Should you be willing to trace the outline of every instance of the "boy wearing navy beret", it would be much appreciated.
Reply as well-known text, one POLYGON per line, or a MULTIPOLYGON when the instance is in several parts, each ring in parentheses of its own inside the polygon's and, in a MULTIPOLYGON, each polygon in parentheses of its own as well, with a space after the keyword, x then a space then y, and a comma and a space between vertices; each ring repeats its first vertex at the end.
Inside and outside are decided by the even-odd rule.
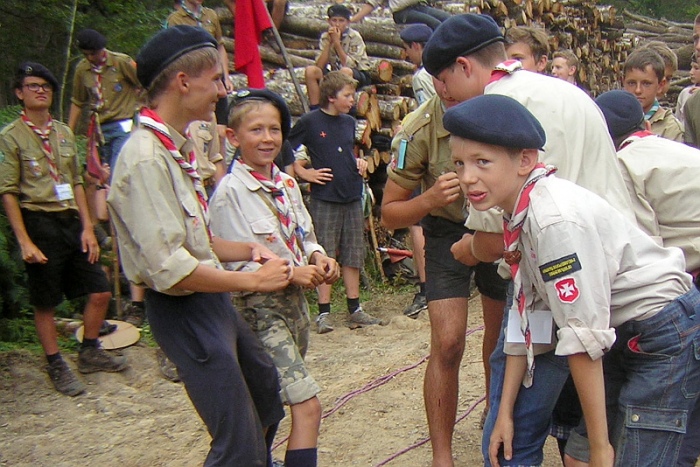
MULTIPOLYGON (((695 348, 700 338, 700 293, 692 284, 680 249, 663 248, 600 197, 572 183, 552 175, 557 169, 538 162, 538 149, 546 144, 545 130, 531 113, 515 100, 505 96, 486 95, 464 102, 446 112, 443 125, 452 134, 451 150, 462 190, 474 209, 481 211, 496 207, 503 210, 504 256, 513 277, 515 297, 512 309, 516 319, 511 319, 506 330, 509 346, 500 404, 488 451, 491 465, 513 465, 513 438, 528 428, 528 421, 519 415, 523 392, 533 389, 532 382, 546 377, 550 368, 535 366, 535 354, 565 356, 582 404, 585 421, 572 435, 566 448, 579 460, 598 465, 675 465, 690 411, 700 396, 700 361, 695 358, 695 348)), ((540 387, 539 397, 556 401, 557 394, 540 387)))

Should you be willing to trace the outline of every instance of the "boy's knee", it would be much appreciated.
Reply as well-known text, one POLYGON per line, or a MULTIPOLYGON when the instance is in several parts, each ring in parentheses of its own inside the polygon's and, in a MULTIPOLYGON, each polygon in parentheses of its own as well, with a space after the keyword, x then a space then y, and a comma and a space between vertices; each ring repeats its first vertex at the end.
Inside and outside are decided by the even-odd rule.
POLYGON ((317 396, 313 397, 300 403, 291 406, 291 411, 295 417, 307 420, 320 420, 322 413, 322 409, 320 401, 317 396))
POLYGON ((431 359, 435 359, 441 366, 458 367, 461 362, 465 343, 464 339, 457 336, 439 336, 431 354, 431 359))
POLYGON ((322 77, 322 70, 318 67, 314 65, 311 65, 306 67, 305 72, 305 79, 308 80, 314 79, 315 80, 320 80, 322 77))
POLYGON ((106 307, 111 299, 111 292, 101 292, 97 293, 93 293, 89 295, 89 301, 92 305, 97 306, 104 306, 106 307))
POLYGON ((348 76, 353 77, 353 71, 352 69, 347 67, 344 67, 340 69, 341 70, 339 71, 348 76))

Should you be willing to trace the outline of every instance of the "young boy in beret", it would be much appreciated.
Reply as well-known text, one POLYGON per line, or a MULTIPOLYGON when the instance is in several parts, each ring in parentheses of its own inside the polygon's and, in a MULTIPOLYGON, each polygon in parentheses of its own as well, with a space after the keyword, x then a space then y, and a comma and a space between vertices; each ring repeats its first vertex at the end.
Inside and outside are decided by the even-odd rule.
POLYGON ((413 75, 412 82, 412 87, 415 98, 419 105, 424 103, 427 99, 435 95, 435 89, 433 83, 432 78, 422 65, 422 55, 424 46, 432 34, 432 29, 426 25, 422 24, 414 24, 407 27, 400 32, 400 37, 402 41, 406 59, 416 66, 416 70, 413 75))
MULTIPOLYGON (((565 356, 583 407, 585 422, 566 445, 593 465, 674 465, 686 428, 687 416, 700 394, 700 361, 694 356, 700 337, 700 292, 693 286, 680 249, 663 248, 600 197, 568 181, 552 176, 557 168, 538 163, 538 150, 546 144, 545 131, 534 116, 521 104, 507 96, 487 95, 472 99, 445 112, 444 127, 452 134, 451 151, 462 189, 473 208, 483 211, 495 207, 503 209, 504 255, 513 276, 516 299, 512 310, 518 317, 507 331, 510 340, 501 400, 489 447, 491 465, 511 465, 513 436, 527 427, 527 422, 517 415, 521 391, 553 369, 536 367, 533 355, 551 353, 565 356)), ((556 400, 558 394, 541 389, 539 397, 556 400)))
POLYGON ((78 357, 78 369, 82 374, 99 371, 118 372, 127 368, 126 357, 112 356, 99 347, 98 335, 111 298, 109 283, 98 262, 100 249, 95 237, 88 209, 74 136, 68 126, 53 119, 50 113, 54 93, 58 92, 58 81, 48 69, 39 63, 24 62, 17 71, 14 86, 15 94, 23 106, 20 118, 9 124, 0 132, 0 194, 7 217, 17 239, 28 276, 29 291, 37 333, 48 362, 47 371, 56 389, 63 394, 75 396, 83 392, 85 387, 74 375, 60 354, 54 320, 55 309, 63 300, 88 295, 84 313, 84 337, 78 357))
POLYGON ((139 112, 139 125, 125 145, 115 167, 108 203, 117 234, 124 271, 131 282, 147 288, 146 312, 155 339, 169 359, 173 362, 192 402, 212 437, 211 448, 203 465, 230 466, 266 466, 276 426, 284 414, 279 397, 279 386, 275 366, 249 327, 232 305, 229 295, 231 291, 271 291, 283 289, 288 285, 292 270, 288 263, 260 244, 227 241, 213 235, 209 229, 209 212, 205 190, 196 166, 193 144, 183 136, 192 120, 212 120, 217 100, 225 94, 215 39, 202 29, 189 26, 174 26, 158 33, 143 46, 137 58, 139 80, 147 92, 148 106, 139 112), (265 263, 255 272, 225 271, 219 261, 250 261, 265 263))
MULTIPOLYGON (((322 283, 332 284, 340 276, 336 261, 327 256, 316 238, 311 218, 304 205, 298 185, 293 178, 282 172, 274 162, 290 129, 291 118, 285 102, 279 95, 267 90, 242 90, 235 93, 231 108, 227 135, 231 143, 240 150, 240 157, 234 161, 231 172, 225 176, 211 200, 212 233, 225 239, 254 242, 266 245, 276 254, 293 264, 294 272, 289 286, 278 292, 238 293, 235 302, 277 367, 281 388, 281 399, 290 407, 292 420, 285 461, 286 467, 312 467, 317 465, 317 444, 322 410, 318 397, 319 387, 305 366, 304 359, 309 342, 310 319, 304 289, 312 290, 322 283)), ((251 261, 241 261, 225 265, 228 270, 251 271, 259 270, 260 264, 251 261)))

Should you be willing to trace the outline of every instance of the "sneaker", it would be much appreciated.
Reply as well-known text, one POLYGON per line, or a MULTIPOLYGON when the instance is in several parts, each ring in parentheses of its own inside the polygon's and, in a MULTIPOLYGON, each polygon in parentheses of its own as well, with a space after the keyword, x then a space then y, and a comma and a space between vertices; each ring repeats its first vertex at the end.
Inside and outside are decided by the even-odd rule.
POLYGON ((119 372, 127 368, 128 365, 127 358, 123 356, 112 356, 100 347, 84 347, 79 350, 78 365, 78 370, 84 374, 104 371, 105 372, 119 372))
POLYGON ((100 328, 99 332, 99 336, 104 336, 110 334, 116 330, 118 326, 115 324, 111 324, 106 320, 104 320, 100 328))
POLYGON ((322 334, 329 333, 335 329, 330 325, 328 313, 323 313, 318 316, 316 320, 317 326, 317 330, 318 334, 322 334))
POLYGON ((76 378, 74 374, 67 365, 64 360, 60 359, 50 364, 45 368, 56 390, 65 395, 73 397, 85 392, 85 386, 76 378))
POLYGON ((382 324, 381 320, 370 315, 363 311, 360 306, 357 310, 350 314, 349 320, 353 324, 362 326, 382 324))
POLYGON ((124 321, 138 328, 142 327, 145 321, 146 317, 145 309, 141 307, 130 304, 124 309, 124 321))
POLYGON ((404 315, 411 318, 416 319, 421 311, 427 310, 427 303, 426 296, 416 293, 413 300, 412 304, 407 307, 403 312, 404 315))
POLYGON ((162 375, 168 380, 174 382, 179 382, 180 380, 179 375, 177 369, 171 360, 165 354, 162 349, 158 348, 156 352, 156 356, 158 363, 159 369, 162 375))

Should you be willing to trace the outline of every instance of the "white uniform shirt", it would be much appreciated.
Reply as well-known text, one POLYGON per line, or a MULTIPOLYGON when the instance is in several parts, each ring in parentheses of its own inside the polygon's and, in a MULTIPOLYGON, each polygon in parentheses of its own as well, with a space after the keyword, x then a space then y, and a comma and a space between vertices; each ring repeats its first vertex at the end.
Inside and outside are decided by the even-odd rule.
POLYGON ((650 235, 658 238, 664 246, 672 246, 681 248, 685 255, 688 272, 700 268, 700 150, 686 145, 656 136, 639 137, 633 136, 626 140, 618 154, 622 174, 632 199, 633 207, 639 227, 650 235))
MULTIPOLYGON (((568 181, 551 176, 538 181, 530 196, 530 207, 520 236, 522 257, 520 267, 524 290, 535 295, 534 310, 552 310, 557 329, 556 355, 587 353, 595 360, 616 341, 614 327, 631 320, 641 320, 654 316, 670 302, 691 289, 691 276, 684 272, 685 263, 680 249, 661 247, 597 195, 568 181)), ((522 351, 513 351, 514 345, 510 344, 505 348, 508 354, 525 354, 524 344, 516 346, 522 351)))
POLYGON ((432 76, 421 66, 415 73, 412 78, 412 85, 415 98, 420 106, 432 96, 436 95, 436 93, 432 79, 432 76))
MULTIPOLYGON (((544 152, 540 152, 540 161, 558 167, 557 176, 575 183, 596 193, 633 220, 630 198, 619 170, 614 145, 609 135, 604 118, 600 110, 586 93, 577 87, 557 78, 521 70, 487 85, 484 94, 499 94, 513 98, 525 106, 540 122, 546 133, 544 152)), ((495 210, 481 212, 471 209, 467 224, 470 229, 487 232, 502 232, 502 218, 495 210)))
MULTIPOLYGON (((213 234, 227 240, 258 243, 263 245, 282 258, 293 260, 294 256, 285 243, 281 233, 278 215, 262 198, 261 193, 274 205, 273 196, 236 160, 230 173, 223 178, 210 200, 209 206, 211 219, 210 224, 213 234)), ((307 260, 316 250, 325 255, 325 250, 317 242, 311 218, 304 205, 298 185, 292 177, 282 172, 285 186, 285 199, 290 200, 292 223, 302 229, 302 252, 307 260)), ((261 263, 247 261, 223 264, 225 268, 230 270, 255 271, 261 267, 261 263)))

